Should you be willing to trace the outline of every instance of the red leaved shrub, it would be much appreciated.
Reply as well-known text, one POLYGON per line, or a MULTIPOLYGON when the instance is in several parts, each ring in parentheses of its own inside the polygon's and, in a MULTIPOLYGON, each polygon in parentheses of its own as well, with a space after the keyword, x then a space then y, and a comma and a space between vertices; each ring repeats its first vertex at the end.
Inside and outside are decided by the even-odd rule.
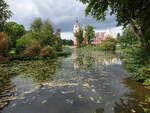
POLYGON ((5 33, 1 32, 0 33, 0 55, 3 56, 7 51, 8 53, 9 47, 9 39, 5 33))
POLYGON ((40 52, 40 56, 45 57, 49 57, 54 56, 54 51, 52 47, 48 46, 43 48, 42 48, 40 52))
POLYGON ((24 55, 27 56, 31 57, 34 56, 38 56, 40 53, 41 46, 38 42, 34 42, 31 46, 27 47, 24 51, 24 55))

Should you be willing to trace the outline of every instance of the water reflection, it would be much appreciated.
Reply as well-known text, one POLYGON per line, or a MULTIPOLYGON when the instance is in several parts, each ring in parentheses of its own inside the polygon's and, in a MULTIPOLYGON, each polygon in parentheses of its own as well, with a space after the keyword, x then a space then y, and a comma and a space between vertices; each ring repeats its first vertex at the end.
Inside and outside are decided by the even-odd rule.
POLYGON ((0 64, 1 77, 0 82, 0 108, 3 108, 2 113, 40 113, 69 113, 67 112, 74 113, 131 113, 132 110, 136 111, 136 113, 148 113, 150 106, 150 92, 143 88, 141 84, 127 78, 127 72, 122 68, 120 59, 114 54, 110 53, 95 51, 89 51, 81 49, 74 49, 72 55, 66 58, 61 58, 53 60, 22 61, 16 61, 9 64, 0 64))
POLYGON ((142 83, 139 83, 129 78, 125 78, 127 79, 124 79, 124 83, 126 86, 127 87, 131 90, 129 91, 131 92, 125 93, 124 97, 125 95, 126 99, 120 99, 120 101, 115 103, 115 108, 114 106, 115 110, 114 108, 115 113, 120 113, 120 112, 124 113, 128 113, 132 111, 130 110, 134 110, 137 113, 149 113, 150 111, 150 91, 146 90, 141 84, 142 83))
POLYGON ((94 51, 90 51, 74 49, 74 50, 73 54, 76 58, 74 62, 74 69, 86 68, 90 68, 94 66, 97 67, 98 64, 101 64, 107 66, 113 64, 121 64, 121 62, 119 58, 117 57, 115 53, 105 52, 94 51))
POLYGON ((9 64, 0 64, 0 108, 2 108, 7 105, 8 105, 10 100, 12 100, 24 98, 24 94, 28 92, 29 93, 31 93, 35 91, 35 89, 39 89, 37 88, 42 86, 35 83, 39 83, 39 84, 43 82, 48 82, 52 81, 54 73, 55 73, 57 65, 57 60, 41 60, 43 61, 39 60, 37 61, 16 61, 9 64))

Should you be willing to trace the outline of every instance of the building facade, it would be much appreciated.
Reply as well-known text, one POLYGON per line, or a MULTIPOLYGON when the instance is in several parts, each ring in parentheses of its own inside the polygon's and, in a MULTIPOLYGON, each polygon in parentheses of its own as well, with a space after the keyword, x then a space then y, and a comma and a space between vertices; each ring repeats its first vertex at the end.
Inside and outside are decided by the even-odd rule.
MULTIPOLYGON (((114 33, 109 30, 105 31, 107 32, 96 32, 95 34, 95 38, 93 38, 91 43, 94 45, 100 44, 104 39, 105 41, 108 37, 112 37, 115 38, 114 34, 112 34, 114 33)), ((78 32, 81 27, 81 26, 78 21, 78 19, 73 27, 73 38, 74 46, 78 45, 77 44, 77 39, 74 34, 74 33, 78 32)), ((85 40, 84 39, 83 44, 87 44, 87 41, 85 40)), ((83 34, 84 36, 84 33, 83 34)))

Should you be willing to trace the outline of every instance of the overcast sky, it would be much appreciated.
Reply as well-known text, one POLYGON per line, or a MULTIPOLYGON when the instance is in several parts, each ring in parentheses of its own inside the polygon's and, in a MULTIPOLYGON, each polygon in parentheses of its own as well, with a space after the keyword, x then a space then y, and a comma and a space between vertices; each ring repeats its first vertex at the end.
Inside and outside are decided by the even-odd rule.
POLYGON ((49 19, 51 20, 54 27, 56 29, 60 28, 62 32, 62 38, 72 39, 72 34, 73 26, 77 16, 79 19, 79 23, 83 26, 85 26, 87 24, 91 24, 95 27, 96 31, 102 31, 110 29, 117 33, 121 31, 121 28, 116 27, 116 25, 115 16, 111 16, 107 15, 107 19, 106 20, 102 22, 98 22, 94 19, 91 17, 85 17, 84 12, 85 6, 81 3, 76 0, 6 0, 10 6, 11 11, 12 9, 13 15, 10 21, 14 21, 20 24, 23 24, 28 30, 32 20, 36 17, 40 17, 44 20, 49 19))

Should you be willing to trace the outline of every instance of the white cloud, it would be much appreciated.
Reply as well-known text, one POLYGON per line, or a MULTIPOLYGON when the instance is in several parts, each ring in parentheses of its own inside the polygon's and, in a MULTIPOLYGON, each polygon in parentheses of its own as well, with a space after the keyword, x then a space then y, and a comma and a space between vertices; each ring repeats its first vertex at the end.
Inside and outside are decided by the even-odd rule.
POLYGON ((64 39, 72 40, 73 38, 73 33, 71 32, 62 32, 61 34, 61 38, 64 39))
MULTIPOLYGON (((10 6, 11 9, 14 14, 11 19, 13 21, 15 21, 19 23, 19 24, 23 24, 26 28, 28 28, 35 17, 40 17, 44 20, 46 20, 48 18, 51 20, 55 29, 60 28, 63 33, 62 34, 69 34, 69 32, 72 32, 73 25, 75 22, 76 17, 79 17, 79 21, 82 26, 84 26, 87 24, 92 24, 95 28, 96 29, 103 29, 114 28, 116 24, 114 16, 111 16, 107 15, 107 20, 102 22, 98 22, 93 19, 93 18, 84 16, 84 10, 85 6, 83 4, 76 0, 6 0, 10 6)), ((68 37, 70 36, 66 35, 66 37, 68 37)), ((65 37, 64 35, 63 36, 65 37)))

